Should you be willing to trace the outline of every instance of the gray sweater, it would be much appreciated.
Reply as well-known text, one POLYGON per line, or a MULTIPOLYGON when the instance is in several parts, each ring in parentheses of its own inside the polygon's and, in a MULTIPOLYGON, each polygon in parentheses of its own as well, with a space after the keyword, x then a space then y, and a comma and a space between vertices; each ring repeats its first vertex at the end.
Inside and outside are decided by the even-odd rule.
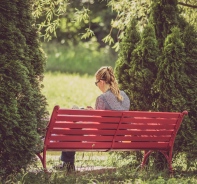
POLYGON ((110 91, 112 90, 109 90, 107 91, 99 96, 98 96, 96 100, 95 109, 102 110, 129 110, 130 108, 130 101, 128 97, 124 91, 120 91, 121 96, 122 94, 123 100, 124 101, 119 101, 115 95, 110 91))

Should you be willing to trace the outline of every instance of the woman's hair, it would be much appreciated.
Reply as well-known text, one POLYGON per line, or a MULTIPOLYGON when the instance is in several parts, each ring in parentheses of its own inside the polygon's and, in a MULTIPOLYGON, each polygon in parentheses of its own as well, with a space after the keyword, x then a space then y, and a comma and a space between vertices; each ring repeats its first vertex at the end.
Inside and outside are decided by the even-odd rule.
POLYGON ((99 80, 103 80, 108 84, 110 85, 110 89, 115 96, 116 96, 119 101, 122 101, 123 99, 123 97, 121 96, 117 81, 116 80, 113 72, 113 68, 110 66, 104 66, 100 68, 95 74, 95 75, 98 81, 99 80))

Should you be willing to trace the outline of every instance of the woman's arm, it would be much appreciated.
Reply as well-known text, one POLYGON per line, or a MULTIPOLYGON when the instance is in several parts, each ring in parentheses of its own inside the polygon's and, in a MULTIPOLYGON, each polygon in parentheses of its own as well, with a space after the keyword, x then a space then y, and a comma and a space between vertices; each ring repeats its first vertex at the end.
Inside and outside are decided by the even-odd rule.
POLYGON ((98 96, 96 100, 95 109, 101 110, 105 110, 105 104, 104 99, 102 95, 101 95, 99 96, 98 96))

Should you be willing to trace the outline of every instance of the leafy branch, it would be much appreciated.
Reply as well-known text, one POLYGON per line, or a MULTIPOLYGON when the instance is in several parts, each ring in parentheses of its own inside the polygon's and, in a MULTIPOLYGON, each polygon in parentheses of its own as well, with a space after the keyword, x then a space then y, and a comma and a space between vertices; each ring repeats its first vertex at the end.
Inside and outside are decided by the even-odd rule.
POLYGON ((32 8, 33 8, 33 16, 38 19, 39 18, 42 16, 44 16, 46 17, 44 21, 38 25, 39 30, 44 29, 46 34, 42 35, 44 38, 44 40, 51 40, 52 37, 51 34, 54 34, 55 38, 57 36, 56 34, 56 30, 59 25, 60 20, 60 16, 64 14, 66 12, 68 4, 69 4, 68 1, 70 0, 37 0, 39 1, 35 1, 35 2, 32 8))
POLYGON ((94 36, 94 32, 89 28, 84 29, 86 30, 86 32, 82 34, 81 39, 84 39, 94 36))
POLYGON ((197 5, 193 5, 181 2, 178 2, 179 5, 181 5, 192 8, 197 8, 197 5))

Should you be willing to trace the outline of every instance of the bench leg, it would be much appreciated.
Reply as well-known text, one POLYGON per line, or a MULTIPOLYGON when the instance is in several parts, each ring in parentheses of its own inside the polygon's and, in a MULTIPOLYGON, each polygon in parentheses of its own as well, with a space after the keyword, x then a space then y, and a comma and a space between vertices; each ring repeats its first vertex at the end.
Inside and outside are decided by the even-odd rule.
POLYGON ((172 160, 172 151, 160 151, 165 157, 167 161, 169 170, 172 175, 173 173, 172 160))
POLYGON ((45 171, 47 172, 46 163, 46 149, 44 149, 41 156, 41 153, 36 153, 36 154, 39 158, 45 171))
POLYGON ((41 154, 42 153, 36 153, 36 154, 40 160, 42 164, 43 167, 43 158, 41 154))
POLYGON ((147 151, 144 151, 144 154, 143 159, 141 165, 142 170, 143 169, 147 162, 147 160, 149 156, 152 152, 151 150, 147 151))
MULTIPOLYGON (((160 152, 164 155, 167 161, 169 170, 172 175, 173 173, 172 160, 172 156, 171 151, 158 151, 160 152)), ((143 160, 141 164, 141 168, 143 169, 147 162, 148 158, 153 151, 149 150, 150 151, 144 151, 144 155, 143 160)))
POLYGON ((47 172, 46 163, 46 148, 44 148, 43 153, 43 167, 46 172, 47 172))

